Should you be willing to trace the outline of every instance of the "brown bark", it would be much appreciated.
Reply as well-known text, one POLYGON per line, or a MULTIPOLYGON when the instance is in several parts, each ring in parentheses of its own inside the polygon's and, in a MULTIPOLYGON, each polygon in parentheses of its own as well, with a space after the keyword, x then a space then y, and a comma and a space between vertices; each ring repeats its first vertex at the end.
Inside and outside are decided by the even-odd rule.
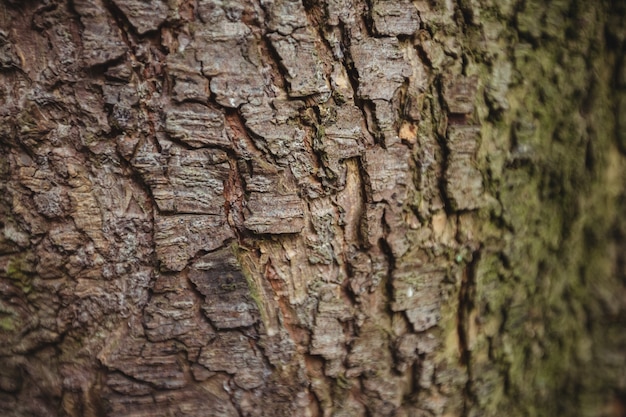
POLYGON ((624 6, 615 2, 466 1, 118 0, 4 1, 0 9, 0 414, 10 416, 451 416, 552 415, 625 416, 626 396, 626 222, 620 210, 626 200, 623 121, 626 98, 624 6))

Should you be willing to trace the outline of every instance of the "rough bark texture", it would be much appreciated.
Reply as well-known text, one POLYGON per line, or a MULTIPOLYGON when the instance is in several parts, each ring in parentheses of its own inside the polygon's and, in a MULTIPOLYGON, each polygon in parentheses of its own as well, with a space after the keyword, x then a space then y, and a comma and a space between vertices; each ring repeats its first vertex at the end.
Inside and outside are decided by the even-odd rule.
POLYGON ((626 416, 626 164, 626 65, 624 61, 626 8, 620 1, 461 0, 455 1, 221 0, 3 0, 0 9, 0 412, 5 416, 618 416, 626 416))

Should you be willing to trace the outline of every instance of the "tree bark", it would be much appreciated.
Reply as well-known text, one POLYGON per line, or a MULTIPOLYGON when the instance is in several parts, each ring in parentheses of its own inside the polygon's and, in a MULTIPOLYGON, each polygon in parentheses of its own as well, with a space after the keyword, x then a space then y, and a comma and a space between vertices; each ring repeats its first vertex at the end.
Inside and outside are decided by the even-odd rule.
POLYGON ((454 1, 300 0, 3 0, 0 11, 0 414, 10 416, 626 416, 626 163, 626 67, 624 62, 626 6, 618 1, 460 0, 454 1))

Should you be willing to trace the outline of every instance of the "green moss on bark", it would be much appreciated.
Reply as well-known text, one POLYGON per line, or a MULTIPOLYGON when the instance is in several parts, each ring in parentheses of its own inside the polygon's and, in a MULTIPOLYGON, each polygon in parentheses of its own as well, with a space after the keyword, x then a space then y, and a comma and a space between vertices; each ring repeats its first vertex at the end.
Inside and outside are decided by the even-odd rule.
MULTIPOLYGON (((486 97, 482 108, 477 109, 483 128, 482 159, 486 165, 487 188, 499 201, 501 212, 493 211, 505 245, 482 256, 476 271, 476 301, 480 323, 479 340, 470 353, 470 373, 477 376, 489 369, 499 370, 506 381, 505 393, 475 402, 488 415, 576 415, 582 409, 586 415, 600 415, 602 407, 619 383, 616 373, 602 367, 602 350, 617 349, 623 341, 598 332, 590 321, 606 318, 610 302, 600 294, 623 291, 623 285, 614 278, 611 229, 617 215, 615 185, 624 182, 624 158, 616 158, 615 119, 610 110, 615 107, 616 95, 611 89, 615 55, 603 37, 608 4, 590 5, 575 1, 525 2, 511 26, 500 26, 500 37, 518 39, 499 56, 481 55, 489 58, 472 68, 481 75, 486 97), (513 62, 512 75, 506 88, 494 88, 494 75, 504 62, 513 62), (504 150, 507 158, 498 160, 490 150, 504 150), (594 374, 593 384, 585 374, 594 374)), ((477 377, 471 388, 476 399, 486 383, 477 377)), ((492 28, 489 15, 482 15, 484 28, 492 28)), ((618 302, 613 302, 615 312, 624 306, 618 302)))

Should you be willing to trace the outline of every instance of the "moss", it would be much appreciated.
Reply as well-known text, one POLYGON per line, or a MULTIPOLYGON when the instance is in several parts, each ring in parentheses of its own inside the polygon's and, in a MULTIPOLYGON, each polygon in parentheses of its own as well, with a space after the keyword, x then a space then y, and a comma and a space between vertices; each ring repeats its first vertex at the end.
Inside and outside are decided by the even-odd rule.
POLYGON ((24 282, 28 279, 27 275, 22 271, 21 264, 21 259, 13 259, 8 265, 6 271, 8 277, 13 280, 18 281, 24 282))
MULTIPOLYGON (((615 155, 614 110, 617 100, 610 90, 613 53, 605 50, 603 14, 597 4, 565 0, 549 4, 534 0, 520 5, 512 26, 503 26, 496 15, 485 13, 480 16, 485 28, 497 31, 499 39, 519 39, 500 55, 472 53, 468 61, 491 58, 468 64, 472 72, 479 75, 482 85, 490 85, 497 59, 514 63, 509 90, 486 91, 485 102, 478 102, 476 112, 483 133, 478 165, 485 174, 485 189, 499 201, 501 211, 495 206, 478 213, 482 239, 485 244, 476 267, 474 301, 478 310, 481 329, 470 358, 474 370, 482 369, 481 364, 490 363, 506 375, 507 389, 504 396, 487 395, 480 407, 488 415, 533 416, 576 415, 581 404, 597 404, 597 396, 580 396, 581 390, 601 391, 593 384, 606 387, 611 372, 593 370, 599 355, 592 350, 604 340, 610 346, 620 346, 592 330, 594 318, 601 319, 612 302, 611 289, 619 288, 612 276, 610 226, 617 214, 614 186, 623 183, 623 179, 610 178, 607 155, 615 155), (593 230, 593 242, 588 241, 589 230, 593 230)), ((454 322, 441 320, 445 331, 453 331, 454 322)), ((486 382, 476 378, 474 389, 479 390, 486 382)), ((469 49, 482 48, 474 42, 469 49)))
POLYGON ((231 249, 237 260, 238 265, 240 268, 242 273, 246 280, 248 288, 248 294, 253 301, 254 301, 261 316, 261 320, 267 325, 269 324, 263 300, 256 282, 251 272, 247 267, 242 257, 246 249, 241 247, 237 243, 231 244, 231 249))
POLYGON ((332 392, 333 404, 341 409, 346 400, 350 393, 350 389, 352 388, 353 382, 343 374, 339 374, 334 380, 334 383, 332 388, 332 392))
POLYGON ((5 270, 6 276, 10 279, 26 294, 30 293, 32 290, 32 283, 33 263, 32 256, 28 253, 14 256, 9 262, 5 270))
POLYGON ((336 386, 341 390, 347 390, 350 388, 352 384, 350 380, 345 375, 341 374, 336 378, 336 386))
POLYGON ((15 331, 15 323, 12 317, 2 317, 4 318, 0 318, 0 329, 4 331, 11 332, 15 331))

